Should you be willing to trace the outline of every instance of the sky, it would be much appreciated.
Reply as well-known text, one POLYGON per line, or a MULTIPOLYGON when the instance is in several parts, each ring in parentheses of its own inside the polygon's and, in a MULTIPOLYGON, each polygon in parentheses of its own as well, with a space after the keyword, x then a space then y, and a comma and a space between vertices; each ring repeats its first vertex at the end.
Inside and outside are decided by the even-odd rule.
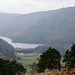
POLYGON ((0 0, 0 12, 3 13, 11 13, 24 14, 36 12, 43 11, 53 10, 65 7, 70 7, 75 6, 75 0, 0 0))

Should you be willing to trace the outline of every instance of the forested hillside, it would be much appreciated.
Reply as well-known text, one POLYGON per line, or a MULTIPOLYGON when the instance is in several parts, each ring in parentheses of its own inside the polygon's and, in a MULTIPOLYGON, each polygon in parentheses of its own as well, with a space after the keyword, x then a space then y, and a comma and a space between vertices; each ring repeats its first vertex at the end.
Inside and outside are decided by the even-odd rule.
MULTIPOLYGON (((31 26, 27 28, 23 28, 25 29, 18 31, 20 32, 17 32, 12 35, 12 39, 16 42, 20 42, 31 43, 44 43, 44 44, 48 43, 46 44, 51 43, 59 43, 66 44, 64 43, 68 44, 66 43, 70 44, 75 42, 74 38, 75 39, 74 33, 75 35, 75 20, 74 22, 75 18, 75 7, 72 8, 66 8, 60 9, 56 11, 53 11, 53 13, 47 13, 47 17, 46 15, 44 18, 33 24, 31 23, 31 26)), ((34 23, 36 18, 32 18, 31 22, 33 20, 34 20, 34 23)), ((30 24, 30 21, 29 22, 30 24)))
POLYGON ((14 47, 13 47, 5 41, 1 39, 0 40, 0 57, 9 58, 15 58, 15 54, 14 56, 15 51, 14 47))
POLYGON ((29 14, 21 15, 17 14, 19 15, 13 14, 4 14, 3 17, 1 13, 0 16, 1 16, 0 19, 0 35, 9 37, 15 42, 30 43, 48 44, 51 46, 55 47, 59 47, 57 48, 62 47, 59 49, 63 48, 61 49, 69 48, 74 42, 75 44, 75 34, 74 36, 75 32, 75 7, 67 7, 69 8, 64 8, 56 10, 49 11, 39 12, 29 14), (5 16, 6 15, 8 16, 5 16))

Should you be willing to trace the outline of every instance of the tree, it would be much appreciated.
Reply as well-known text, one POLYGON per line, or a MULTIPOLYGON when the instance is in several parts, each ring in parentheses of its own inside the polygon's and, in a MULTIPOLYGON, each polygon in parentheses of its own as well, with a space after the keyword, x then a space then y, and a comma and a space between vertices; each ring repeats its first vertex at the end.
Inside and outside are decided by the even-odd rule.
POLYGON ((73 47, 72 45, 71 50, 67 50, 65 53, 64 57, 63 62, 66 62, 66 66, 70 67, 69 68, 69 69, 73 67, 75 67, 75 44, 73 44, 73 47))
POLYGON ((75 44, 73 44, 73 46, 71 48, 71 54, 70 58, 71 62, 70 66, 73 67, 75 67, 75 44))
POLYGON ((61 63, 60 65, 61 56, 59 52, 60 51, 58 51, 55 49, 50 47, 49 49, 45 51, 41 56, 40 54, 40 60, 39 60, 37 65, 38 67, 38 72, 44 72, 46 68, 47 69, 59 69, 60 71, 61 63))
POLYGON ((19 74, 17 75, 25 74, 26 70, 27 69, 24 69, 23 65, 22 65, 16 62, 18 61, 15 60, 10 61, 6 66, 7 70, 7 72, 8 74, 6 75, 11 74, 9 75, 14 75, 19 74))
MULTIPOLYGON (((66 62, 65 66, 69 66, 68 67, 70 66, 70 52, 72 51, 67 50, 65 53, 64 57, 63 62, 66 62)), ((68 69, 69 69, 70 68, 68 68, 68 69)))
POLYGON ((5 62, 3 61, 4 60, 0 58, 0 75, 4 75, 4 74, 5 68, 4 70, 5 62))
POLYGON ((15 74, 22 75, 20 74, 24 75, 26 71, 26 69, 22 66, 24 65, 22 65, 16 62, 18 61, 14 60, 11 61, 9 60, 4 60, 0 58, 0 75, 17 75, 15 74))
POLYGON ((32 74, 36 74, 37 72, 37 63, 36 62, 32 62, 34 63, 30 64, 31 71, 29 72, 32 74))

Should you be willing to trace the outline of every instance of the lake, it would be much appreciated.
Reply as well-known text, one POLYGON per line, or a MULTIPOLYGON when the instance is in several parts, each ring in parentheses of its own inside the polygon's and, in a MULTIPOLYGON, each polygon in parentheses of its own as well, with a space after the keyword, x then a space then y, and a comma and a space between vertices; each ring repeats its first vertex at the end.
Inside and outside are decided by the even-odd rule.
POLYGON ((0 38, 4 40, 10 44, 15 48, 25 48, 23 49, 32 48, 36 48, 37 46, 41 46, 43 44, 35 44, 23 43, 13 43, 11 39, 6 37, 1 36, 0 38))

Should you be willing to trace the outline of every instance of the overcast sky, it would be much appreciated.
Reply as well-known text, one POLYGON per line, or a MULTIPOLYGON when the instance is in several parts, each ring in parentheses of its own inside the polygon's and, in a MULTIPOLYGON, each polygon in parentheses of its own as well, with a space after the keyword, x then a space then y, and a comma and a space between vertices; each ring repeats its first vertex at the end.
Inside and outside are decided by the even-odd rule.
POLYGON ((4 12, 8 13, 12 13, 25 14, 34 12, 45 11, 57 9, 65 7, 75 6, 75 0, 0 0, 0 12, 2 12, 6 13, 4 12))

